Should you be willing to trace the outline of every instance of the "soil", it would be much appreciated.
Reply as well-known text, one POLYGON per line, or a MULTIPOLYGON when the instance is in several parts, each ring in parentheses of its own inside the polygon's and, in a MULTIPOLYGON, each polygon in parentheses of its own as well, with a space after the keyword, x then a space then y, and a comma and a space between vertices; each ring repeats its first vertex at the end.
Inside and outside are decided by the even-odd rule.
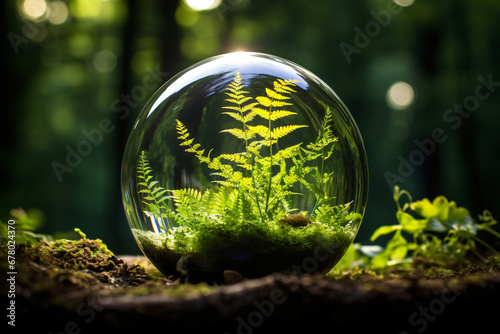
POLYGON ((214 285, 181 283, 163 276, 143 257, 114 256, 101 241, 83 238, 78 241, 62 241, 34 246, 19 245, 16 249, 16 275, 8 274, 6 247, 0 248, 2 270, 0 276, 3 283, 15 276, 15 298, 11 297, 12 285, 2 283, 1 299, 4 307, 15 301, 15 330, 34 330, 52 333, 80 333, 127 332, 153 330, 171 333, 187 332, 222 333, 300 333, 350 331, 354 332, 413 333, 463 332, 468 328, 478 332, 486 332, 497 327, 498 305, 500 298, 500 257, 493 257, 485 264, 452 271, 433 270, 433 274, 419 262, 418 269, 402 271, 395 270, 382 275, 359 270, 344 274, 337 278, 321 276, 272 274, 259 279, 245 279, 234 272, 226 272, 228 284, 214 285))

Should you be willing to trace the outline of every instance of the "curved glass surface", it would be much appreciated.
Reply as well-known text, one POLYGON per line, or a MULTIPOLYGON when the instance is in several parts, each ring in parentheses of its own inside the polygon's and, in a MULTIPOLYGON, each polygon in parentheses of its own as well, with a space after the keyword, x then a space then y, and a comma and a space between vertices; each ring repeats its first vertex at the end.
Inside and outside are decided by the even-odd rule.
POLYGON ((368 174, 366 156, 361 135, 349 111, 332 89, 312 73, 296 64, 278 57, 257 53, 239 52, 209 58, 184 70, 165 83, 150 99, 140 114, 129 137, 123 159, 121 184, 123 201, 129 224, 140 248, 158 269, 167 276, 185 276, 190 281, 222 282, 224 270, 237 271, 245 277, 259 277, 274 272, 326 272, 335 265, 352 242, 360 226, 367 201, 368 174))

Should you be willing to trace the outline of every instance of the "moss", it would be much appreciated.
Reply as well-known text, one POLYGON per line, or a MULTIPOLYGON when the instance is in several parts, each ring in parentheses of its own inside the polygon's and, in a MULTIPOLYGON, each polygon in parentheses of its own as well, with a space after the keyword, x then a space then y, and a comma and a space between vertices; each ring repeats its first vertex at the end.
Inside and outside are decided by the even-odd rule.
POLYGON ((65 268, 72 268, 78 270, 86 269, 94 263, 104 261, 114 255, 101 240, 90 240, 88 239, 72 240, 61 239, 53 242, 42 242, 34 246, 26 248, 26 252, 33 255, 37 263, 48 265, 56 265, 65 268))
POLYGON ((348 246, 353 236, 347 227, 335 229, 318 223, 311 223, 306 226, 295 227, 290 224, 271 222, 265 223, 227 224, 205 224, 198 227, 196 234, 186 234, 181 227, 165 234, 148 232, 136 229, 133 230, 144 252, 152 262, 165 275, 175 277, 184 276, 191 282, 205 281, 218 283, 223 281, 223 271, 228 270, 236 271, 248 278, 261 277, 274 272, 328 272, 343 254, 348 246), (326 254, 330 253, 327 259, 316 254, 326 254))
MULTIPOLYGON (((18 284, 28 286, 33 285, 34 292, 39 293, 52 289, 56 289, 62 293, 84 288, 93 289, 100 283, 111 286, 124 286, 140 284, 151 279, 142 267, 135 265, 129 265, 115 256, 101 240, 89 240, 82 232, 80 240, 70 240, 62 239, 51 242, 41 242, 35 245, 25 244, 18 244, 16 250, 16 268, 18 272, 18 284)), ((4 248, 0 249, 0 255, 4 256, 4 248)))
POLYGON ((495 255, 497 256, 491 256, 490 259, 489 257, 485 263, 485 265, 492 269, 497 271, 500 270, 500 255, 495 255))

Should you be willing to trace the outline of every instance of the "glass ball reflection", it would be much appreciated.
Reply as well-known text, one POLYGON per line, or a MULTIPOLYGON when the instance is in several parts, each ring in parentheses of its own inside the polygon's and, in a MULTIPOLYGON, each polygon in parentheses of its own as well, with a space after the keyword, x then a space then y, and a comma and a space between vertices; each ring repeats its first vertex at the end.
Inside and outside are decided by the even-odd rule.
POLYGON ((254 278, 277 272, 327 272, 340 260, 358 232, 366 206, 368 178, 366 155, 361 135, 349 111, 334 92, 318 77, 296 64, 278 57, 259 53, 237 52, 209 58, 186 69, 169 80, 150 99, 140 114, 129 137, 123 159, 121 184, 123 201, 129 225, 141 250, 165 276, 185 277, 190 281, 223 282, 225 270, 238 271, 243 277, 254 278))

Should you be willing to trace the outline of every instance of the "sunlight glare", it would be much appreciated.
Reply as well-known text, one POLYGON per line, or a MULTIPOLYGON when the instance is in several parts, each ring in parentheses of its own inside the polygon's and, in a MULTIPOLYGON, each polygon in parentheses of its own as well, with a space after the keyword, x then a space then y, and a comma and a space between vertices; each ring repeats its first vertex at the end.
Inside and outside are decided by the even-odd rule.
POLYGON ((221 4, 222 0, 184 0, 187 6, 193 10, 198 11, 209 10, 217 8, 220 4, 221 4))

